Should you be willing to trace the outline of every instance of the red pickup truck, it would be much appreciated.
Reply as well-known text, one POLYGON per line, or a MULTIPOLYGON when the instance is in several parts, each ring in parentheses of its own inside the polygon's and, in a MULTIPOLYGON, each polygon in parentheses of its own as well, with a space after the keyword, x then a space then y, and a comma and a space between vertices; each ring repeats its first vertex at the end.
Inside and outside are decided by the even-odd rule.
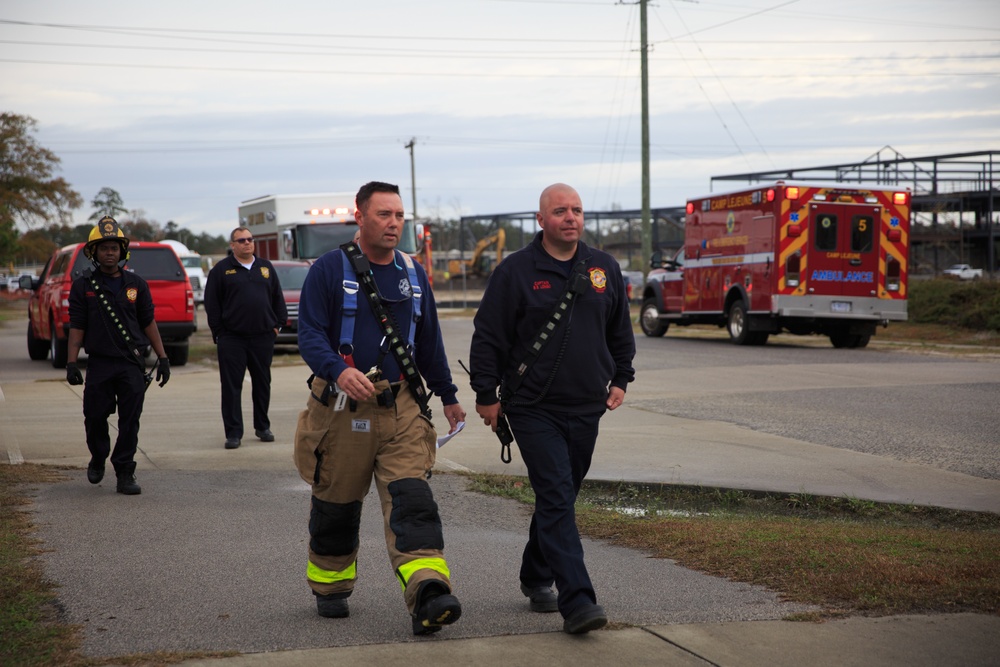
MULTIPOLYGON (((189 338, 197 329, 193 291, 185 269, 171 246, 159 243, 132 241, 129 246, 129 259, 125 266, 148 282, 155 309, 155 319, 171 366, 186 365, 189 354, 189 338)), ((29 301, 29 323, 27 333, 28 355, 33 360, 51 359, 53 367, 64 368, 67 362, 69 321, 68 302, 71 285, 85 270, 93 268, 93 263, 83 253, 84 243, 62 247, 54 253, 45 266, 39 278, 23 280, 21 288, 30 287, 33 291, 29 301)))

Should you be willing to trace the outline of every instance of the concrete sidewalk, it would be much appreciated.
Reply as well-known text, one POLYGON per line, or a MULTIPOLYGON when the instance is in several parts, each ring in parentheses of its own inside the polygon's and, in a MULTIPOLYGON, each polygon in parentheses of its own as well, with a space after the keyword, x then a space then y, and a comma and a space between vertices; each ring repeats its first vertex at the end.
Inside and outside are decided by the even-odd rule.
MULTIPOLYGON (((610 628, 578 638, 563 634, 557 615, 531 614, 516 588, 516 564, 527 528, 528 510, 512 502, 468 492, 456 475, 435 475, 432 484, 443 514, 449 558, 464 607, 462 620, 432 637, 413 638, 386 561, 376 501, 366 503, 362 538, 365 575, 352 599, 352 617, 339 622, 318 618, 304 584, 308 488, 291 469, 291 443, 297 415, 305 403, 307 368, 286 362, 273 368, 271 419, 277 442, 264 444, 249 436, 239 450, 224 451, 216 371, 210 366, 177 368, 167 388, 150 387, 142 422, 138 476, 144 495, 128 498, 115 494, 111 478, 96 487, 86 484, 80 389, 60 381, 5 384, 0 409, 0 459, 72 466, 68 480, 36 490, 35 517, 46 548, 46 575, 56 581, 67 621, 84 625, 84 653, 97 657, 158 650, 242 651, 238 658, 187 661, 187 665, 282 666, 328 661, 335 664, 382 665, 395 661, 443 666, 493 664, 589 667, 593 665, 927 665, 998 665, 1000 617, 966 614, 842 620, 817 624, 779 620, 808 608, 783 602, 767 590, 700 574, 630 550, 590 541, 584 544, 598 594, 613 622, 610 628)), ((664 397, 641 380, 629 394, 629 404, 605 418, 591 479, 668 482, 834 495, 1000 512, 1000 482, 763 433, 725 423, 677 418, 650 409, 664 397)), ((499 462, 499 444, 481 424, 473 423, 439 452, 438 471, 468 470, 525 474, 518 456, 510 466, 499 462)), ((474 398, 461 381, 460 400, 470 413, 474 398)), ((466 358, 456 343, 447 342, 453 358, 466 358)))
POLYGON ((606 667, 613 664, 639 667, 869 667, 876 665, 896 665, 910 667, 995 667, 1000 650, 1000 618, 980 615, 952 615, 944 616, 908 616, 834 621, 820 624, 771 621, 669 625, 596 632, 576 637, 558 633, 405 644, 396 644, 254 654, 234 658, 184 661, 187 667, 296 667, 300 665, 325 664, 377 667, 406 664, 457 667, 484 665, 567 667, 606 667))

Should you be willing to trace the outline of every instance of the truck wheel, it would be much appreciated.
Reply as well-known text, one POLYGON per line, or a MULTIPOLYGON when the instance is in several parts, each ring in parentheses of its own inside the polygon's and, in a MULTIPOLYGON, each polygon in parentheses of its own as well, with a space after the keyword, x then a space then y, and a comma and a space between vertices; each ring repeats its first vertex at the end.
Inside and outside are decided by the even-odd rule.
POLYGON ((640 316, 640 327, 645 335, 651 337, 662 337, 667 331, 669 327, 669 322, 665 322, 659 319, 659 312, 655 298, 649 298, 644 301, 641 307, 640 316))
POLYGON ((845 348, 851 348, 858 347, 860 336, 855 334, 841 333, 835 333, 829 335, 833 347, 840 349, 845 348))
POLYGON ((871 337, 870 335, 859 335, 857 342, 853 347, 860 348, 865 348, 869 344, 871 337))
POLYGON ((27 331, 27 343, 29 358, 32 360, 44 360, 48 357, 49 351, 49 346, 47 342, 42 339, 37 339, 34 335, 32 324, 29 321, 27 331))
POLYGON ((57 330, 54 315, 52 318, 50 343, 51 359, 52 367, 61 369, 66 367, 68 359, 68 341, 64 339, 60 340, 57 336, 57 330))
POLYGON ((165 345, 165 351, 169 362, 172 367, 177 366, 183 366, 187 364, 189 356, 189 342, 185 341, 182 343, 165 345))
POLYGON ((737 345, 747 345, 760 344, 754 342, 755 338, 748 329, 749 322, 743 302, 737 301, 731 305, 729 312, 727 326, 728 332, 731 338, 731 342, 737 345))

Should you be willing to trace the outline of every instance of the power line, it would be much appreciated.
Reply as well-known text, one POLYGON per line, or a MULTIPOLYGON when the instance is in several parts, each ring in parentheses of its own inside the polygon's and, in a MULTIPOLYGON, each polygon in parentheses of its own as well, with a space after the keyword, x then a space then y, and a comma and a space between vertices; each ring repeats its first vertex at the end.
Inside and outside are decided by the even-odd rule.
MULTIPOLYGON (((467 59, 528 60, 561 60, 607 62, 608 55, 618 55, 621 51, 593 51, 570 53, 565 51, 536 53, 482 52, 471 53, 467 51, 382 49, 372 50, 349 48, 324 51, 289 51, 250 49, 220 49, 140 45, 94 44, 0 39, 0 44, 62 48, 105 49, 114 50, 194 53, 327 56, 377 58, 433 58, 452 59, 457 56, 467 59)), ((987 60, 1000 59, 1000 53, 983 54, 906 56, 902 55, 876 55, 868 53, 862 57, 849 55, 831 56, 796 56, 796 62, 849 62, 861 59, 865 61, 914 61, 987 60)), ((716 56, 713 61, 787 62, 787 58, 780 56, 716 56)), ((685 57, 657 54, 656 61, 684 61, 685 57)), ((700 43, 693 41, 689 42, 700 49, 700 43)))
MULTIPOLYGON (((284 74, 360 76, 364 77, 379 76, 428 77, 488 79, 544 79, 554 75, 548 71, 537 71, 523 74, 506 72, 492 73, 480 71, 454 72, 430 72, 426 70, 392 71, 377 71, 281 68, 234 67, 195 65, 168 65, 125 63, 99 63, 75 61, 47 61, 28 59, 0 58, 0 62, 19 64, 52 65, 62 67, 85 67, 215 72, 266 74, 284 74)), ((774 79, 787 80, 794 76, 818 77, 825 80, 840 79, 917 78, 940 77, 1000 77, 1000 71, 984 71, 902 72, 871 72, 843 71, 825 72, 814 70, 801 74, 786 70, 777 72, 717 75, 718 79, 774 79)), ((560 71, 557 76, 566 79, 601 79, 618 78, 618 74, 586 73, 577 74, 560 71)), ((677 75, 670 74, 649 77, 661 80, 680 80, 697 79, 696 75, 677 75)))

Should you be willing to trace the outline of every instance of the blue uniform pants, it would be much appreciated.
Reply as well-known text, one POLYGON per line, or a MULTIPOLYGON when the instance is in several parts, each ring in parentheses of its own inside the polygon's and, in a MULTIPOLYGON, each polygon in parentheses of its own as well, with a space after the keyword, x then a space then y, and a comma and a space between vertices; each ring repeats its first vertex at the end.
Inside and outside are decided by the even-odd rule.
POLYGON ((253 408, 253 425, 255 430, 266 430, 271 427, 268 415, 271 379, 270 368, 273 356, 275 335, 271 332, 253 336, 237 336, 226 334, 218 337, 217 351, 222 391, 221 406, 226 437, 241 439, 244 434, 241 395, 245 374, 249 370, 251 381, 251 393, 253 408))
POLYGON ((541 409, 520 407, 507 414, 512 431, 528 471, 529 479, 536 497, 535 508, 530 524, 528 541, 523 553, 520 574, 521 583, 528 587, 548 586, 554 582, 558 590, 558 608, 565 618, 583 605, 596 603, 596 596, 584 562, 584 553, 575 521, 575 501, 583 480, 590 467, 598 433, 599 421, 603 413, 578 414, 561 414, 541 409))

